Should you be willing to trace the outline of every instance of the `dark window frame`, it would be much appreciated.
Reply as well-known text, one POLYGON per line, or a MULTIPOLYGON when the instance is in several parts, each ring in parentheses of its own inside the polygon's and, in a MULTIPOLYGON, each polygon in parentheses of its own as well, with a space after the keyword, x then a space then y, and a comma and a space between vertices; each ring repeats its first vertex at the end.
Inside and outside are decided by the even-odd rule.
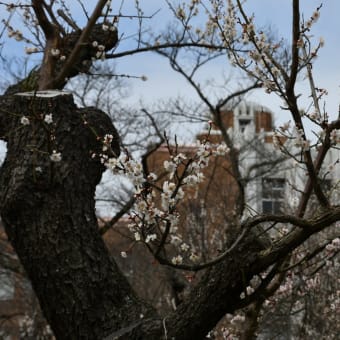
POLYGON ((285 178, 262 178, 262 212, 266 214, 281 214, 283 211, 284 196, 285 192, 285 178))

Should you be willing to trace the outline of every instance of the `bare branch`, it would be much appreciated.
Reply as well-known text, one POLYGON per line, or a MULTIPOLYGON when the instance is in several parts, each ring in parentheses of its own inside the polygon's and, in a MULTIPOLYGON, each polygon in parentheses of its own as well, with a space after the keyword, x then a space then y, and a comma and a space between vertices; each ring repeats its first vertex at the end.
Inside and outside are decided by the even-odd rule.
POLYGON ((65 12, 61 9, 58 9, 57 12, 60 17, 71 27, 76 31, 81 29, 76 25, 75 21, 68 17, 65 12))

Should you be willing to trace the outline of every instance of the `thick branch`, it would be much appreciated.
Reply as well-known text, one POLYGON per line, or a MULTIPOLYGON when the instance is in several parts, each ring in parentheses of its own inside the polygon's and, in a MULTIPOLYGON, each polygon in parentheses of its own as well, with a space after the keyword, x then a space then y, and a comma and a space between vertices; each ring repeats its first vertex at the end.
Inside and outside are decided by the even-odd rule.
POLYGON ((70 69, 73 67, 74 63, 78 62, 78 57, 82 48, 82 44, 86 43, 89 36, 97 20, 100 16, 105 5, 107 1, 105 0, 99 0, 86 26, 83 30, 80 36, 78 41, 60 72, 57 77, 53 82, 54 84, 53 88, 60 88, 61 84, 64 84, 65 79, 68 75, 70 69))
POLYGON ((45 12, 43 8, 45 4, 44 0, 32 0, 32 6, 38 20, 39 24, 43 31, 47 40, 53 37, 55 29, 48 19, 45 12))
POLYGON ((273 244, 273 246, 262 253, 259 257, 254 266, 265 268, 269 266, 277 261, 281 258, 285 256, 298 247, 312 235, 317 233, 325 229, 334 223, 340 220, 340 207, 332 209, 310 221, 308 228, 295 229, 288 234, 277 242, 273 244))
POLYGON ((271 265, 285 260, 288 254, 299 246, 312 235, 326 228, 340 219, 340 208, 338 207, 310 221, 309 229, 298 229, 292 232, 268 249, 264 250, 263 246, 254 234, 249 233, 232 253, 221 262, 211 268, 191 293, 189 299, 181 304, 174 315, 170 316, 166 319, 166 325, 171 335, 178 339, 202 339, 216 324, 226 313, 232 313, 241 306, 245 306, 240 297, 241 292, 244 291, 250 279, 255 275, 260 273, 271 265))

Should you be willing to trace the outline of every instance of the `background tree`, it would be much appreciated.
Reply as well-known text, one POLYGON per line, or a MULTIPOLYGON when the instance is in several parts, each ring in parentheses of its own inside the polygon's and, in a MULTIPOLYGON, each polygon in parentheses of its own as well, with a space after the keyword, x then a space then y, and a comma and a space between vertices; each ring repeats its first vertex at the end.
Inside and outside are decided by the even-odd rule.
MULTIPOLYGON (((289 266, 294 266, 292 253, 312 236, 326 229, 340 219, 340 208, 330 202, 321 185, 319 174, 328 151, 338 143, 339 119, 330 123, 325 113, 321 112, 310 66, 321 44, 313 51, 309 49, 310 40, 307 34, 319 15, 319 8, 306 23, 300 18, 299 1, 293 0, 291 58, 287 64, 280 59, 286 48, 267 40, 265 33, 256 31, 253 17, 248 17, 240 2, 213 1, 211 8, 201 0, 178 5, 167 2, 183 28, 182 33, 144 46, 141 37, 137 42, 137 48, 126 52, 109 52, 118 42, 117 23, 108 21, 110 2, 99 0, 84 29, 79 29, 74 20, 61 11, 56 19, 54 2, 35 1, 7 6, 25 10, 27 20, 35 19, 39 26, 33 33, 37 43, 41 42, 40 28, 46 37, 40 46, 43 53, 42 63, 22 81, 9 88, 1 99, 0 136, 7 141, 8 150, 5 162, 1 169, 1 215, 8 235, 31 281, 45 315, 57 338, 102 338, 106 336, 154 339, 174 337, 178 339, 203 338, 225 314, 261 301, 274 292, 275 282, 289 266), (220 111, 224 99, 214 106, 193 83, 190 73, 182 72, 193 85, 212 113, 214 122, 220 130, 224 140, 223 149, 231 164, 230 172, 238 188, 229 237, 219 255, 201 262, 192 256, 185 262, 180 254, 168 258, 168 240, 173 234, 173 227, 177 220, 178 208, 183 197, 189 176, 200 178, 201 169, 193 164, 204 164, 218 150, 211 147, 206 139, 201 142, 197 153, 188 158, 183 157, 169 146, 168 183, 160 189, 140 165, 127 155, 117 160, 119 153, 118 135, 107 115, 95 108, 76 108, 70 95, 59 92, 38 92, 43 90, 62 89, 69 78, 81 72, 89 72, 93 58, 115 58, 148 50, 165 51, 175 69, 180 70, 176 59, 177 49, 191 47, 226 51, 229 58, 269 92, 276 92, 281 96, 291 114, 295 130, 285 131, 300 149, 299 165, 306 171, 305 185, 299 197, 299 204, 294 212, 277 215, 246 214, 245 177, 240 165, 239 150, 221 120, 220 111), (105 165, 114 171, 127 173, 137 188, 132 227, 159 263, 181 270, 198 271, 206 269, 201 278, 175 312, 163 317, 136 295, 108 253, 100 236, 94 211, 94 192, 105 165), (304 113, 322 132, 314 146, 307 138, 295 91, 297 74, 307 68, 313 100, 313 111, 304 113), (262 241, 255 227, 268 223, 284 223, 290 232, 278 237, 269 245, 262 241), (205 31, 192 33, 196 12, 203 6, 208 12, 205 31), (306 216, 306 210, 313 193, 321 208, 311 216, 306 216), (261 280, 253 292, 242 297, 252 278, 261 273, 261 280), (159 191, 163 209, 154 210, 153 191, 159 191), (62 18, 69 26, 68 30, 59 23, 62 18), (318 151, 314 160, 311 150, 314 148, 318 151), (23 94, 16 93, 29 90, 34 92, 23 94)), ((17 40, 24 39, 23 34, 12 28, 7 20, 6 27, 17 40)), ((288 154, 278 135, 278 147, 288 154)), ((204 53, 198 55, 198 65, 204 53)), ((63 1, 60 6, 67 12, 63 1)))

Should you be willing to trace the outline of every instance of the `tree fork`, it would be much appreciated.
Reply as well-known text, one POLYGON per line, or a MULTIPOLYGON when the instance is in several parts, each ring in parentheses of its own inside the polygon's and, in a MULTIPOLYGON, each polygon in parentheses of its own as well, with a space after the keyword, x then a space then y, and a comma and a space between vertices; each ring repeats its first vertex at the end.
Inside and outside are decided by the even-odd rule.
POLYGON ((100 138, 108 133, 114 136, 112 148, 119 155, 118 135, 108 116, 101 111, 93 108, 80 109, 76 107, 70 94, 58 91, 47 91, 34 93, 21 93, 15 96, 5 96, 0 98, 0 135, 7 140, 8 152, 0 173, 0 202, 1 215, 7 234, 21 261, 31 281, 46 318, 58 339, 101 339, 116 331, 140 322, 140 315, 147 317, 154 312, 136 296, 108 252, 99 233, 95 213, 94 193, 104 168, 98 160, 91 157, 92 153, 98 153, 101 149, 100 138), (60 162, 53 162, 50 157, 53 152, 60 153, 62 158, 60 162), (53 124, 47 124, 44 120, 45 114, 53 116, 53 124), (26 119, 24 126, 22 119, 24 115, 26 119))

